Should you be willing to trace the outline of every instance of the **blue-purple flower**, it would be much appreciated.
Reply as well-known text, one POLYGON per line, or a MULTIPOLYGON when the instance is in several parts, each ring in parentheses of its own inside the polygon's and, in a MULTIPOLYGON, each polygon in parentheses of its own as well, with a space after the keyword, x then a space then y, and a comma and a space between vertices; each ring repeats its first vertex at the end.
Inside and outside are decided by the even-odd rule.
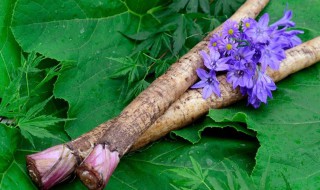
POLYGON ((248 102, 256 108, 259 107, 261 102, 266 103, 267 103, 267 97, 272 98, 272 93, 270 92, 276 90, 276 86, 272 79, 267 75, 265 73, 259 72, 256 82, 253 87, 248 97, 248 102))
POLYGON ((219 82, 216 77, 216 74, 214 70, 210 70, 210 72, 209 73, 203 69, 199 68, 196 70, 197 74, 201 80, 192 86, 190 87, 193 88, 203 88, 203 98, 205 99, 209 98, 212 93, 214 93, 220 97, 221 95, 219 86, 219 82))
POLYGON ((246 18, 242 20, 242 29, 245 33, 248 29, 251 29, 255 24, 256 26, 256 21, 254 19, 250 18, 246 18))
POLYGON ((278 70, 280 65, 280 63, 286 56, 284 51, 281 46, 281 45, 274 43, 270 43, 272 44, 266 45, 261 49, 261 55, 260 62, 262 67, 262 71, 265 71, 268 65, 271 69, 278 70))
POLYGON ((253 79, 252 72, 249 71, 243 63, 239 61, 234 64, 228 72, 227 75, 227 82, 232 84, 234 89, 239 86, 241 87, 252 88, 253 84, 253 79))
POLYGON ((246 35, 251 38, 254 42, 261 43, 265 43, 268 41, 269 37, 270 29, 268 25, 269 21, 269 16, 266 12, 264 15, 262 15, 258 22, 253 22, 251 27, 246 30, 246 35))
POLYGON ((236 61, 240 61, 251 62, 252 60, 253 55, 255 54, 255 50, 250 49, 252 48, 246 47, 242 47, 244 48, 238 48, 238 50, 237 51, 233 51, 231 54, 232 59, 236 61))
POLYGON ((226 55, 230 55, 231 53, 231 52, 236 50, 238 45, 235 41, 236 40, 234 40, 230 38, 225 38, 220 41, 221 43, 219 45, 219 49, 222 54, 226 55))
POLYGON ((231 20, 227 20, 224 25, 222 31, 222 36, 225 38, 235 38, 239 37, 240 33, 239 29, 238 24, 237 22, 231 20))
POLYGON ((284 16, 281 19, 270 25, 270 27, 280 27, 278 26, 285 27, 294 27, 295 25, 295 24, 292 20, 291 22, 292 16, 292 11, 290 10, 288 10, 284 12, 284 16))
POLYGON ((226 21, 220 34, 213 35, 209 44, 209 54, 204 51, 200 51, 200 55, 202 56, 206 70, 202 69, 197 69, 197 74, 201 80, 191 88, 203 88, 203 98, 207 99, 213 92, 220 97, 219 83, 215 74, 227 74, 226 79, 228 83, 232 84, 233 88, 239 88, 242 95, 248 95, 248 103, 256 108, 260 106, 261 102, 266 103, 268 97, 272 99, 272 91, 277 88, 271 78, 265 72, 268 67, 275 70, 279 69, 281 61, 286 58, 285 50, 293 47, 301 43, 301 39, 297 35, 303 33, 303 31, 295 30, 288 30, 296 24, 291 20, 292 16, 292 11, 285 11, 283 17, 269 26, 269 14, 262 15, 258 22, 251 18, 244 19, 239 23, 230 20, 226 21))
POLYGON ((220 40, 221 42, 221 37, 219 35, 215 34, 210 38, 209 46, 208 44, 210 50, 211 49, 218 50, 219 44, 221 43, 220 40))
POLYGON ((230 67, 228 65, 222 62, 220 58, 220 54, 219 52, 212 49, 209 49, 209 55, 204 51, 200 51, 200 55, 201 54, 204 61, 204 65, 209 69, 211 70, 220 71, 226 70, 230 67))

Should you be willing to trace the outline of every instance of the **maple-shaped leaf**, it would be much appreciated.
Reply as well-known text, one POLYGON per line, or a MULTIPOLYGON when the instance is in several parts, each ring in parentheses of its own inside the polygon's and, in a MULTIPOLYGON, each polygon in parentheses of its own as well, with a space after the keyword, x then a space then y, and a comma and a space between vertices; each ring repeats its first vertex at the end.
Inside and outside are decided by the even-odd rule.
POLYGON ((171 9, 177 12, 185 8, 187 13, 192 13, 199 12, 198 9, 200 8, 205 13, 209 13, 210 11, 210 5, 209 0, 173 0, 173 3, 168 7, 171 9))
POLYGON ((17 118, 16 124, 20 129, 22 135, 34 146, 34 144, 33 137, 44 138, 52 138, 57 139, 63 141, 62 139, 57 136, 52 134, 48 129, 47 127, 52 126, 60 122, 71 120, 72 119, 65 119, 56 117, 52 115, 47 115, 41 114, 42 110, 43 112, 47 103, 53 98, 51 97, 46 100, 35 105, 28 109, 24 116, 17 118))
POLYGON ((145 75, 147 71, 147 64, 140 54, 138 54, 136 58, 127 57, 125 58, 109 58, 109 59, 117 62, 121 64, 121 65, 113 74, 108 77, 112 78, 119 78, 124 77, 128 79, 128 84, 130 84, 134 82, 142 79, 145 75))
POLYGON ((245 0, 215 0, 214 3, 214 15, 217 16, 221 16, 230 15, 236 10, 243 4, 245 0))

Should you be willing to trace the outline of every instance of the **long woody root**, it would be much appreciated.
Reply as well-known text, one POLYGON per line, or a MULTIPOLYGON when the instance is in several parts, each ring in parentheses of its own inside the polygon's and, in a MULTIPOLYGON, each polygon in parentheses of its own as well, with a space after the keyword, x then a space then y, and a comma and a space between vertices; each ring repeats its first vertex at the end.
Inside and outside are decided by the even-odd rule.
MULTIPOLYGON (((223 108, 243 98, 238 88, 234 90, 230 84, 226 82, 225 76, 219 76, 218 79, 220 83, 221 97, 213 96, 206 100, 203 99, 201 90, 189 90, 185 93, 173 104, 169 108, 141 137, 134 144, 131 149, 132 151, 142 147, 151 142, 157 140, 172 131, 183 127, 191 123, 208 112, 210 108, 213 109, 223 108)), ((291 49, 286 51, 286 59, 281 62, 280 67, 278 71, 268 69, 267 74, 276 82, 281 80, 291 74, 308 67, 319 61, 320 61, 320 37, 316 38, 291 49)))

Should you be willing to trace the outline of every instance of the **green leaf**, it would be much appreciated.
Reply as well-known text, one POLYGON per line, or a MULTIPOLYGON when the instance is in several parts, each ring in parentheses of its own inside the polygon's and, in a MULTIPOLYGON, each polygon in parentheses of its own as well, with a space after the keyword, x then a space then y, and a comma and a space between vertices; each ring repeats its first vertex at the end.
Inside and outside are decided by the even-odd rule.
MULTIPOLYGON (((226 174, 220 162, 226 158, 228 158, 237 164, 239 168, 245 171, 251 171, 254 164, 253 156, 257 148, 255 143, 250 141, 242 141, 229 138, 213 138, 205 137, 200 141, 202 142, 195 145, 186 142, 176 141, 172 142, 164 140, 154 144, 144 150, 133 153, 126 156, 122 159, 114 173, 111 177, 106 189, 114 190, 121 189, 151 189, 160 190, 173 188, 170 184, 177 186, 179 185, 173 182, 179 177, 174 173, 168 171, 173 169, 178 171, 186 169, 193 171, 194 167, 190 159, 191 156, 198 163, 196 167, 201 167, 202 171, 206 171, 208 172, 207 176, 214 176, 215 178, 223 181, 226 174), (146 176, 148 176, 148 180, 146 180, 146 176), (246 144, 244 146, 240 144, 246 144)), ((69 183, 58 186, 55 189, 65 190, 70 189, 87 189, 77 181, 74 183, 69 183)), ((200 186, 201 190, 205 186, 200 186)))
POLYGON ((189 2, 186 8, 187 13, 192 13, 197 12, 198 8, 198 0, 189 0, 189 2))
MULTIPOLYGON (((0 149, 0 156, 1 154, 0 161, 0 173, 2 173, 3 174, 10 165, 13 157, 14 153, 16 150, 19 140, 19 133, 17 129, 13 128, 6 127, 5 125, 0 123, 0 140, 1 144, 0 149)), ((0 180, 1 182, 1 178, 0 180)))
POLYGON ((184 9, 187 4, 189 1, 190 0, 173 0, 173 3, 170 3, 172 4, 168 7, 176 11, 177 12, 182 9, 184 9))
POLYGON ((182 15, 177 17, 175 22, 177 23, 177 27, 174 33, 173 34, 173 53, 176 54, 180 51, 184 44, 187 36, 186 27, 186 20, 185 15, 182 15))
POLYGON ((47 130, 43 128, 39 127, 32 126, 27 124, 23 124, 25 125, 21 125, 20 128, 22 136, 23 136, 31 143, 33 147, 35 147, 34 138, 35 137, 42 138, 52 138, 62 141, 60 142, 64 142, 64 140, 51 133, 47 130))
POLYGON ((278 88, 274 95, 274 99, 269 101, 268 105, 264 105, 256 110, 246 106, 242 102, 232 108, 219 110, 210 110, 210 117, 218 121, 229 121, 246 122, 249 128, 256 131, 258 139, 261 145, 256 157, 257 162, 252 175, 258 184, 260 179, 264 174, 267 167, 268 169, 268 175, 271 176, 268 180, 271 189, 276 188, 286 189, 289 183, 292 189, 300 189, 303 187, 307 189, 316 189, 319 185, 320 174, 319 172, 320 164, 318 160, 320 153, 318 146, 319 144, 320 133, 319 129, 320 111, 318 104, 318 99, 320 82, 320 65, 318 64, 310 68, 300 72, 292 76, 288 79, 278 84, 278 88), (238 117, 240 112, 243 117, 238 117))
POLYGON ((184 139, 194 144, 200 142, 200 141, 202 137, 202 133, 207 129, 213 129, 218 128, 222 129, 227 127, 228 128, 232 127, 234 129, 239 132, 241 132, 247 135, 254 137, 256 136, 255 132, 249 129, 248 129, 242 125, 237 123, 227 122, 215 122, 211 119, 207 117, 204 121, 200 119, 199 123, 192 124, 191 126, 178 130, 172 131, 171 133, 184 139))
POLYGON ((131 100, 133 100, 131 99, 137 96, 150 85, 150 83, 143 79, 144 80, 141 80, 137 82, 132 84, 129 89, 127 93, 125 94, 124 101, 127 102, 131 100))
POLYGON ((173 61, 169 59, 169 60, 167 59, 163 61, 160 59, 156 61, 155 70, 156 77, 158 77, 165 73, 170 66, 173 61))
POLYGON ((187 13, 194 13, 198 12, 198 8, 200 5, 201 10, 205 13, 209 13, 210 11, 210 9, 209 0, 173 0, 173 1, 169 7, 171 9, 177 12, 185 8, 187 13))
MULTIPOLYGON (((118 100, 119 98, 121 81, 109 79, 109 76, 121 66, 112 61, 106 57, 120 57, 128 54, 132 51, 134 43, 128 39, 123 37, 118 31, 134 31, 139 32, 143 24, 139 25, 141 18, 131 13, 121 1, 112 1, 104 3, 94 9, 97 12, 92 11, 91 6, 78 6, 73 0, 63 1, 48 1, 43 3, 39 11, 32 11, 38 8, 38 4, 32 1, 20 0, 15 9, 13 24, 12 28, 15 36, 23 48, 27 51, 34 51, 39 52, 44 55, 59 60, 73 60, 77 62, 75 67, 70 68, 60 75, 54 89, 55 96, 67 100, 70 106, 69 117, 78 119, 73 121, 69 121, 66 128, 70 136, 76 137, 119 113, 124 106, 124 102, 118 100), (91 114, 95 115, 95 119, 91 120, 91 114), (104 11, 111 10, 115 7, 118 9, 111 11, 104 11), (41 21, 37 19, 41 14, 41 21), (58 40, 55 36, 60 36, 58 40), (30 20, 26 18, 35 18, 30 20)), ((81 1, 80 4, 88 4, 90 1, 81 1)))
POLYGON ((205 13, 210 13, 210 5, 208 0, 199 0, 200 7, 203 11, 205 13))
POLYGON ((62 139, 54 135, 48 131, 47 127, 52 126, 60 122, 66 121, 71 119, 64 119, 55 117, 51 115, 39 115, 39 113, 43 111, 48 103, 52 98, 53 97, 51 97, 46 100, 35 105, 29 109, 28 110, 24 116, 20 118, 18 118, 17 125, 20 129, 22 134, 26 139, 30 141, 33 146, 34 146, 34 142, 32 136, 40 138, 54 138, 63 141, 62 139))
POLYGON ((232 0, 234 1, 226 0, 215 0, 214 3, 214 15, 217 16, 224 16, 231 15, 231 13, 238 9, 245 1, 243 0, 232 0))
POLYGON ((13 8, 15 3, 15 0, 2 0, 0 6, 0 62, 0 97, 2 97, 5 90, 5 89, 13 79, 11 75, 11 73, 15 71, 20 64, 20 49, 18 45, 13 37, 11 30, 10 31, 11 17, 13 12, 13 8))
POLYGON ((125 0, 126 3, 129 9, 134 12, 134 13, 143 15, 143 14, 147 13, 148 10, 159 5, 161 2, 160 0, 154 0, 150 1, 138 0, 139 1, 133 0, 125 0))
POLYGON ((20 139, 19 130, 14 128, 9 128, 0 123, 0 140, 1 144, 0 149, 0 189, 20 189, 22 188, 27 190, 30 189, 35 189, 35 187, 31 181, 28 177, 25 170, 25 166, 21 166, 16 160, 15 152, 16 152, 20 139))

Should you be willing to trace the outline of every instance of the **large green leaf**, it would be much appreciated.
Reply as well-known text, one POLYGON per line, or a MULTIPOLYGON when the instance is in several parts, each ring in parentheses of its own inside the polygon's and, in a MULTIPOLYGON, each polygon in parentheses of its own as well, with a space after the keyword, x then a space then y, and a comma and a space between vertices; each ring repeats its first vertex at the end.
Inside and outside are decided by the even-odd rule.
POLYGON ((0 189, 21 189, 21 187, 24 189, 34 189, 35 187, 26 173, 25 164, 22 165, 22 163, 26 163, 23 156, 21 160, 21 154, 15 154, 21 137, 19 133, 18 129, 10 128, 0 123, 0 140, 1 144, 0 149, 0 189), (20 157, 18 162, 16 156, 20 157))
POLYGON ((270 17, 270 21, 271 23, 277 20, 283 16, 284 11, 288 9, 293 11, 293 19, 295 22, 297 27, 302 28, 310 29, 319 33, 320 29, 320 25, 314 23, 319 23, 319 17, 317 16, 320 4, 320 1, 316 0, 282 0, 276 0, 278 1, 271 0, 267 7, 263 10, 263 13, 269 13, 270 17))
MULTIPOLYGON (((230 139, 204 137, 201 143, 194 145, 179 141, 172 142, 166 141, 161 141, 142 151, 125 156, 121 161, 115 172, 112 176, 106 189, 116 190, 119 189, 137 189, 141 190, 146 189, 153 189, 157 190, 172 189, 170 185, 176 178, 173 174, 169 172, 170 169, 193 168, 189 157, 192 156, 200 164, 202 169, 208 170, 209 176, 213 176, 222 181, 226 181, 226 171, 222 163, 227 159, 232 160, 238 164, 240 168, 246 171, 251 171, 254 164, 253 158, 255 154, 257 147, 255 143, 250 141, 230 139)), ((56 189, 85 189, 78 180, 74 183, 61 185, 56 187, 56 189)))
POLYGON ((2 97, 3 91, 4 91, 6 87, 12 79, 11 73, 12 73, 17 66, 19 66, 20 62, 20 49, 18 45, 13 37, 11 30, 10 31, 11 18, 13 11, 15 0, 2 0, 0 4, 0 97, 2 97))
POLYGON ((82 1, 78 2, 73 0, 63 1, 37 1, 20 0, 17 4, 14 16, 13 25, 13 31, 17 40, 26 51, 37 51, 49 57, 59 60, 70 60, 75 62, 75 66, 67 71, 60 75, 55 87, 55 95, 68 101, 70 106, 69 117, 78 119, 68 122, 67 131, 71 137, 76 137, 119 113, 123 107, 123 103, 118 100, 120 86, 121 82, 107 78, 119 66, 106 57, 112 57, 123 56, 129 54, 133 47, 133 43, 119 33, 119 31, 139 31, 144 25, 139 22, 144 18, 133 15, 121 1, 110 1, 97 5, 93 12, 89 1, 82 1))
POLYGON ((231 108, 219 110, 211 110, 209 115, 216 121, 221 122, 229 121, 243 122, 247 123, 249 128, 257 132, 257 137, 261 145, 256 158, 257 163, 254 169, 252 176, 256 179, 260 179, 266 168, 269 167, 269 176, 272 176, 268 180, 271 189, 285 189, 289 183, 291 189, 317 189, 320 185, 320 163, 319 159, 320 155, 320 121, 320 109, 319 105, 320 85, 320 64, 317 65, 293 75, 289 79, 279 83, 277 91, 274 94, 274 99, 269 101, 268 105, 264 105, 256 110, 246 106, 244 103, 239 103, 231 108))

